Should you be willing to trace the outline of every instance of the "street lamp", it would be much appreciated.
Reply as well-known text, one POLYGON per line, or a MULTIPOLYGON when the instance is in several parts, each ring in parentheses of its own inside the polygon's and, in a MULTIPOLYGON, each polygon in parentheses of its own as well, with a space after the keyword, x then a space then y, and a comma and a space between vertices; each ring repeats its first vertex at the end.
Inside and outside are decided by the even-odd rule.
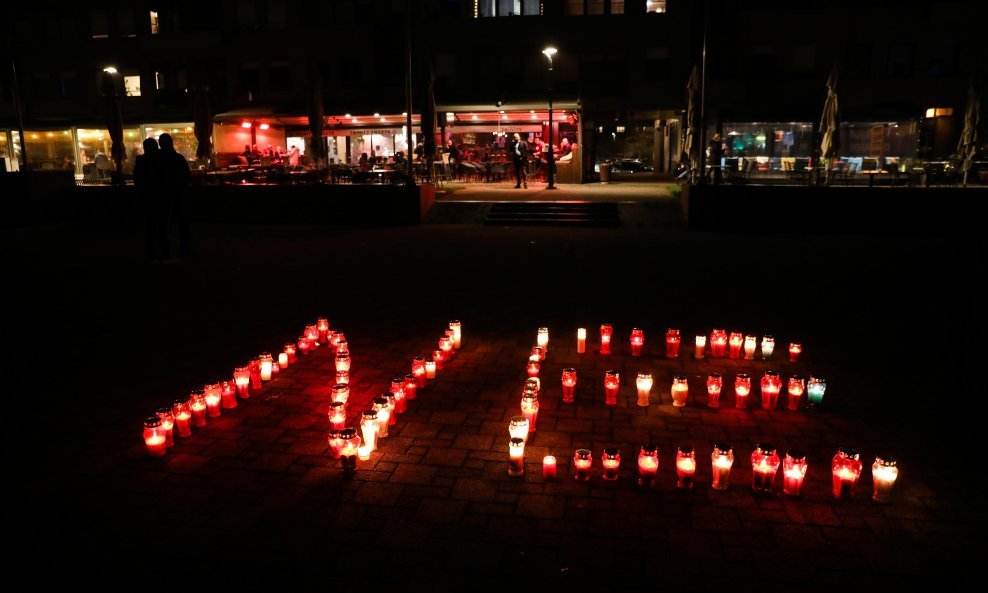
POLYGON ((547 84, 548 106, 548 125, 549 129, 548 136, 548 155, 547 164, 548 168, 546 189, 551 190, 557 189, 554 184, 553 132, 552 87, 553 56, 557 53, 557 49, 551 46, 545 48, 542 52, 546 57, 548 61, 547 84))

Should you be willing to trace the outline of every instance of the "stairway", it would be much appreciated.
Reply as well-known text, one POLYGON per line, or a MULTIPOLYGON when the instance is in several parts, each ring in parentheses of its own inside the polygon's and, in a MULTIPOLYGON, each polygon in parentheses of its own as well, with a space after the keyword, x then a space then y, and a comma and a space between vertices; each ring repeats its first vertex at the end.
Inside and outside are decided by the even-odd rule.
POLYGON ((485 225, 510 226, 567 226, 590 227, 617 227, 621 224, 618 212, 617 204, 605 202, 494 202, 485 220, 485 225))

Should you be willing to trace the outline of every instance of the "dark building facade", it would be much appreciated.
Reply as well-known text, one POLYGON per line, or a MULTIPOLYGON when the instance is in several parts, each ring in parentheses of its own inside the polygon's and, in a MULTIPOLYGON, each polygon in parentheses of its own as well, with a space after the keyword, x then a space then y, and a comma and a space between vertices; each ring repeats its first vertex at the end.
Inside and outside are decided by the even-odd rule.
MULTIPOLYGON (((554 136, 579 147, 568 180, 588 179, 601 160, 631 157, 649 163, 658 171, 670 171, 680 159, 687 82, 704 42, 703 0, 237 0, 207 1, 99 0, 91 2, 16 7, 5 24, 6 70, 15 65, 17 75, 0 78, 0 154, 12 169, 23 143, 32 168, 73 168, 79 177, 94 153, 107 150, 102 82, 106 66, 116 68, 130 159, 143 138, 169 131, 187 156, 194 157, 193 96, 205 88, 214 120, 213 148, 218 154, 236 153, 246 144, 307 144, 307 105, 314 85, 321 86, 330 159, 344 161, 374 149, 386 154, 409 149, 405 127, 406 30, 412 33, 413 134, 446 143, 452 140, 480 153, 514 132, 546 137, 550 91, 556 107, 552 122, 554 136), (556 47, 551 74, 542 49, 556 47), (21 100, 21 119, 15 108, 15 92, 21 100)), ((924 3, 827 1, 809 4, 711 1, 707 46, 708 81, 706 99, 708 131, 724 136, 728 153, 759 158, 767 169, 778 166, 778 159, 812 155, 827 76, 836 62, 841 70, 839 90, 848 154, 853 157, 940 158, 953 152, 962 122, 968 81, 986 58, 977 37, 978 19, 966 2, 929 1, 924 3)))

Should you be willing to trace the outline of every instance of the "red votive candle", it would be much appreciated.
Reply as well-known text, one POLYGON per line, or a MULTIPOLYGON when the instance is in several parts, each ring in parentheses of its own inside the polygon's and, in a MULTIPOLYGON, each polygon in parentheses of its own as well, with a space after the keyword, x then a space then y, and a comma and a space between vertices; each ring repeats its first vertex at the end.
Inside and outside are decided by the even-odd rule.
POLYGON ((191 410, 188 401, 176 400, 173 406, 175 421, 175 427, 178 435, 184 438, 192 436, 191 423, 191 410))
POLYGON ((349 385, 339 383, 332 386, 331 397, 331 401, 341 403, 346 406, 349 396, 349 385))
POLYGON ((297 352, 297 343, 289 343, 284 345, 283 351, 286 355, 288 364, 296 363, 297 358, 296 356, 297 352))
POLYGON ((772 492, 774 479, 780 464, 780 459, 774 446, 766 443, 759 443, 752 454, 751 459, 753 471, 752 489, 756 492, 768 493, 772 492))
POLYGON ((747 402, 751 389, 751 379, 747 374, 741 373, 736 376, 735 383, 735 407, 739 409, 743 409, 747 407, 747 402))
POLYGON ((426 360, 422 357, 414 357, 411 364, 411 373, 415 378, 416 384, 419 389, 425 388, 426 384, 426 360))
POLYGON ((800 410, 802 399, 805 392, 805 381, 801 375, 795 375, 789 378, 787 386, 788 396, 787 408, 790 410, 800 410))
POLYGON ((620 380, 618 371, 614 370, 606 370, 604 379, 605 397, 605 405, 617 405, 617 400, 616 400, 619 389, 619 382, 620 380))
POLYGON ((329 329, 330 327, 328 318, 318 318, 316 325, 318 332, 318 341, 323 344, 327 344, 329 341, 329 329))
POLYGON ((638 462, 636 483, 638 487, 647 489, 653 486, 659 465, 658 453, 657 446, 650 444, 646 444, 641 447, 638 458, 638 462))
POLYGON ((163 456, 166 451, 166 442, 165 432, 161 425, 161 419, 156 416, 147 418, 144 422, 143 431, 143 438, 145 442, 148 454, 151 456, 163 456))
POLYGON ((394 397, 395 401, 395 412, 398 414, 403 414, 407 408, 407 404, 404 389, 405 382, 403 377, 397 377, 391 380, 390 390, 394 397))
POLYGON ((777 372, 771 371, 766 371, 763 376, 760 383, 763 409, 772 410, 776 408, 781 387, 781 378, 777 372))
POLYGON ((841 447, 833 459, 832 463, 833 493, 835 498, 848 500, 853 498, 854 491, 862 470, 862 464, 858 451, 849 448, 841 447))
POLYGON ((618 448, 605 448, 602 455, 603 474, 602 475, 603 479, 611 481, 617 480, 619 476, 620 460, 620 453, 618 448))
POLYGON ((666 345, 666 357, 671 359, 678 358, 681 341, 680 330, 671 328, 667 330, 665 339, 666 345))
POLYGON ((788 351, 789 351, 789 356, 790 362, 798 362, 798 359, 802 351, 802 346, 798 343, 790 343, 788 351))
POLYGON ((574 479, 578 481, 589 481, 592 462, 592 452, 588 449, 577 449, 574 454, 573 463, 574 479))
POLYGON ((417 391, 418 387, 415 376, 411 374, 406 374, 404 378, 404 391, 406 400, 413 400, 417 398, 417 391))
POLYGON ((723 358, 726 354, 728 339, 726 331, 722 329, 715 329, 711 331, 710 342, 711 356, 714 358, 723 358))
POLYGON ((644 337, 643 330, 639 328, 633 328, 631 332, 630 341, 631 352, 632 356, 640 356, 644 343, 644 337))
POLYGON ((696 467, 695 453, 693 448, 688 446, 678 447, 676 462, 677 472, 677 487, 681 489, 693 489, 696 467))
POLYGON ((601 342, 600 353, 602 355, 611 355, 610 345, 613 334, 613 328, 611 324, 602 324, 600 327, 600 338, 601 342))
POLYGON ((539 407, 539 403, 537 397, 530 392, 522 397, 520 406, 522 413, 529 423, 529 433, 532 433, 536 431, 539 407))
POLYGON ((248 362, 250 386, 251 390, 259 390, 262 388, 262 384, 259 359, 255 359, 248 362))
POLYGON ((174 446, 174 410, 170 407, 163 407, 156 410, 156 415, 161 421, 162 430, 164 431, 165 439, 165 446, 170 447, 174 446))
POLYGON ((721 374, 717 373, 712 373, 707 376, 706 386, 708 397, 707 403, 708 407, 715 408, 719 408, 719 400, 723 385, 723 379, 721 374))
POLYGON ((337 401, 329 402, 328 417, 331 427, 336 430, 339 430, 345 427, 346 423, 346 409, 344 403, 337 401))
POLYGON ((731 332, 728 340, 729 346, 729 358, 733 360, 739 359, 741 355, 741 350, 743 345, 744 339, 742 334, 738 332, 731 332))
POLYGON ((217 417, 221 415, 221 410, 222 396, 224 389, 229 389, 230 396, 236 404, 235 390, 227 381, 222 384, 207 385, 205 391, 205 401, 208 417, 217 417))
POLYGON ((193 422, 195 426, 200 427, 206 426, 207 420, 207 409, 204 391, 198 390, 192 392, 189 401, 190 410, 192 414, 193 422))
POLYGON ((550 454, 543 457, 543 476, 544 480, 555 480, 557 477, 557 469, 556 458, 550 454))
POLYGON ((577 381, 577 373, 575 368, 565 368, 562 372, 562 401, 565 403, 570 403, 574 402, 575 392, 575 388, 577 381))
POLYGON ((802 452, 790 449, 787 453, 783 463, 783 471, 784 481, 783 494, 790 496, 797 497, 801 495, 801 490, 806 473, 808 468, 805 455, 802 452))

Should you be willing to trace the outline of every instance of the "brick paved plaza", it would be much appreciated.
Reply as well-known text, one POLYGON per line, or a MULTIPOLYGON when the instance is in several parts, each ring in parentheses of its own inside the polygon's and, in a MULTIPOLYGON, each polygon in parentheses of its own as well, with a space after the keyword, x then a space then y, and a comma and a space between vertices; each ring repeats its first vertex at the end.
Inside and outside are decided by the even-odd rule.
POLYGON ((25 384, 8 392, 7 451, 15 504, 8 507, 19 567, 37 582, 136 588, 308 589, 333 585, 463 591, 514 582, 583 588, 611 584, 613 590, 858 590, 866 586, 956 583, 984 546, 984 514, 970 469, 984 404, 963 382, 975 372, 970 325, 981 319, 971 286, 980 239, 931 237, 719 236, 665 229, 571 230, 438 226, 367 231, 261 227, 196 227, 198 257, 180 266, 146 267, 140 260, 140 236, 131 228, 92 223, 4 232, 19 287, 7 337, 18 354, 11 369, 25 384), (326 347, 303 359, 158 459, 145 455, 140 422, 155 408, 220 379, 261 351, 277 351, 322 314, 347 334, 352 359, 350 421, 417 356, 430 353, 450 318, 464 322, 463 347, 407 408, 373 455, 349 478, 328 455, 326 414, 334 363, 326 347), (749 410, 733 409, 733 375, 747 371, 756 385, 765 370, 826 376, 829 387, 821 410, 790 411, 762 411, 755 386, 749 410), (524 478, 507 476, 508 419, 518 413, 526 360, 540 324, 551 330, 537 430, 528 440, 524 478), (753 495, 749 457, 756 442, 804 450, 810 466, 802 498, 753 495), (780 345, 771 361, 694 360, 691 336, 714 327, 776 337, 780 345), (833 500, 829 460, 842 444, 859 449, 866 467, 853 502, 833 500), (894 453, 902 469, 888 506, 871 502, 871 461, 884 450, 894 453), (633 485, 637 448, 648 441, 658 446, 661 464, 655 489, 643 492, 633 485), (730 441, 736 458, 729 491, 711 490, 710 444, 730 441), (696 448, 698 470, 693 490, 676 489, 674 455, 681 444, 696 448), (594 451, 591 482, 573 481, 569 459, 580 446, 594 451), (704 407, 703 382, 710 371, 725 375, 721 409, 704 407), (600 453, 619 446, 623 462, 618 481, 601 480, 600 453), (635 406, 634 374, 651 370, 655 381, 649 408, 635 406), (684 337, 680 359, 665 359, 661 340, 666 327, 679 327, 684 337), (579 376, 575 404, 560 403, 560 372, 574 366, 579 376), (602 379, 607 368, 622 372, 617 406, 605 406, 602 379), (668 387, 679 373, 690 378, 687 407, 673 408, 668 387), (614 355, 599 356, 596 328, 604 321, 615 324, 614 355), (645 328, 644 356, 629 356, 628 333, 633 326, 645 328), (549 452, 559 459, 559 479, 543 481, 540 460, 549 452), (788 363, 784 346, 795 339, 805 346, 799 363, 788 363), (576 327, 589 328, 587 354, 575 353, 576 327))

